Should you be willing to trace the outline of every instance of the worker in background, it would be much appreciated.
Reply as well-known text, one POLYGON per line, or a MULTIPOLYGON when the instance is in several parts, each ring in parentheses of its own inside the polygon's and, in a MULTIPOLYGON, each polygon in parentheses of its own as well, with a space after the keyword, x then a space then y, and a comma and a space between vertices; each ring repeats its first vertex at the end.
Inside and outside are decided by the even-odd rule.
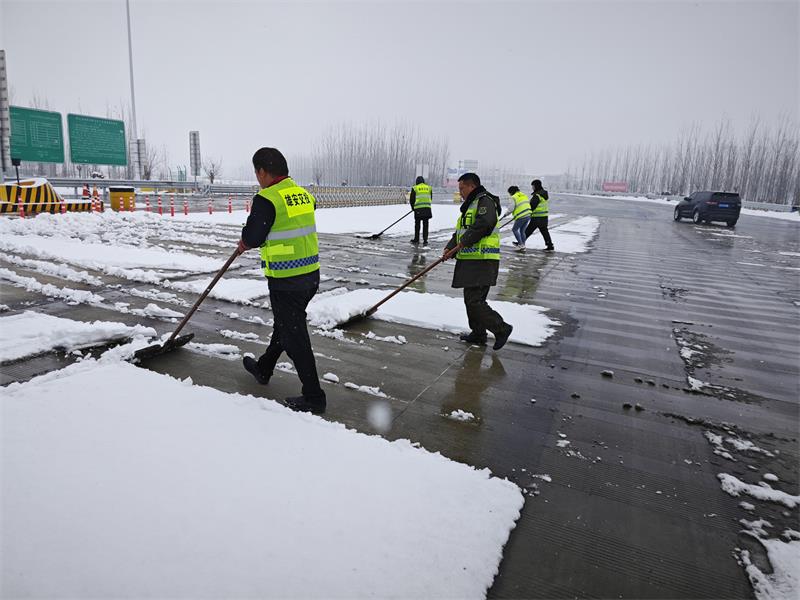
POLYGON ((252 208, 242 232, 239 248, 240 252, 261 247, 261 266, 267 279, 274 322, 271 340, 265 352, 258 360, 248 357, 243 358, 243 366, 261 384, 268 384, 281 353, 285 351, 293 363, 302 384, 302 395, 286 398, 286 404, 294 410, 319 414, 325 412, 326 396, 320 385, 314 356, 306 323, 306 307, 319 288, 319 252, 315 221, 315 198, 289 177, 286 159, 278 149, 265 147, 258 150, 253 157, 253 166, 261 189, 253 198, 252 208))
POLYGON ((430 185, 426 184, 422 176, 418 176, 414 185, 411 190, 409 199, 411 207, 414 211, 415 225, 415 231, 414 238, 409 241, 413 244, 419 244, 420 226, 422 223, 423 241, 423 245, 428 245, 429 221, 432 217, 432 189, 430 185))
POLYGON ((452 284, 452 288, 463 288, 464 298, 470 331, 459 336, 461 340, 471 344, 485 345, 487 341, 487 330, 492 332, 495 338, 494 349, 498 350, 504 346, 510 337, 513 327, 488 305, 487 300, 490 287, 496 285, 500 258, 500 237, 496 227, 501 208, 499 198, 489 193, 481 184, 478 175, 474 173, 465 173, 458 180, 459 192, 463 200, 456 226, 456 231, 446 246, 442 257, 446 260, 455 256, 456 260, 452 284))
POLYGON ((508 188, 510 200, 505 213, 501 216, 501 220, 512 214, 514 222, 512 231, 517 241, 511 242, 521 251, 525 251, 525 242, 527 238, 525 232, 531 217, 531 208, 528 196, 521 192, 517 186, 512 186, 508 188))
POLYGON ((545 252, 554 252, 554 247, 548 229, 548 220, 549 198, 548 192, 542 186, 541 180, 535 179, 531 183, 533 189, 530 201, 532 212, 531 219, 525 230, 526 239, 530 237, 537 228, 541 233, 546 246, 545 252))

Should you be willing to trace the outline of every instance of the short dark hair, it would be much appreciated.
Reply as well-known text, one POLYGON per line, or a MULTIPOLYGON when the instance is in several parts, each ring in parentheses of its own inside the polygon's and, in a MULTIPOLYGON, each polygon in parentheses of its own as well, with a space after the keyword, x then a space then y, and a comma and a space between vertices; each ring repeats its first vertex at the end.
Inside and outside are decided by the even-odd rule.
POLYGON ((261 169, 273 176, 287 176, 289 171, 285 157, 278 149, 269 147, 263 147, 255 152, 252 159, 253 165, 256 171, 261 169))
POLYGON ((475 173, 471 172, 468 172, 461 175, 458 179, 459 182, 472 183, 477 186, 481 185, 479 176, 475 173))
POLYGON ((508 188, 508 192, 511 196, 512 195, 520 191, 518 187, 516 186, 511 186, 508 188))
POLYGON ((418 184, 425 183, 423 176, 417 176, 415 182, 415 184, 418 184))
POLYGON ((534 179, 531 183, 531 185, 535 188, 537 188, 542 187, 542 183, 541 180, 537 179, 534 179))

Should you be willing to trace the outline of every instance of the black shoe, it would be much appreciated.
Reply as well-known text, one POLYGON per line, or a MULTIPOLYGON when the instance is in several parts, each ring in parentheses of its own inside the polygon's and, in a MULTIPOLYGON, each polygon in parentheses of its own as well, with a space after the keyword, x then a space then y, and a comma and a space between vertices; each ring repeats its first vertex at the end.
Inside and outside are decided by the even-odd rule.
POLYGON ((495 341, 493 348, 494 350, 498 350, 502 348, 507 342, 513 330, 513 326, 506 324, 506 328, 502 332, 496 336, 495 341))
POLYGON ((309 398, 302 396, 297 396, 295 397, 287 397, 285 400, 287 407, 297 412, 309 412, 315 414, 321 414, 325 412, 326 406, 326 401, 325 397, 317 398, 309 398))
POLYGON ((417 239, 413 239, 409 241, 411 244, 415 244, 415 245, 419 244, 419 240, 417 239))
POLYGON ((250 357, 243 357, 243 365, 246 370, 253 375, 256 380, 261 384, 268 385, 271 375, 266 375, 261 372, 258 366, 258 362, 254 359, 250 357))
POLYGON ((423 246, 427 246, 429 245, 427 240, 424 240, 423 242, 423 246))
POLYGON ((512 245, 516 246, 520 246, 520 243, 517 241, 512 241, 512 245))
POLYGON ((553 246, 552 246, 545 248, 544 252, 548 253, 552 253, 555 251, 553 246))
POLYGON ((465 342, 472 344, 482 345, 486 345, 487 341, 487 337, 485 334, 481 335, 474 332, 470 332, 468 333, 464 333, 459 336, 459 339, 465 342))

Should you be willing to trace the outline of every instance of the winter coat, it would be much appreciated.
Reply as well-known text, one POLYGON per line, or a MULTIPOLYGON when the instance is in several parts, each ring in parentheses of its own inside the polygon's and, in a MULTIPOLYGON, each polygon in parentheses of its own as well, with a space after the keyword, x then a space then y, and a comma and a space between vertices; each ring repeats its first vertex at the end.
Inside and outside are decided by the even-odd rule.
MULTIPOLYGON (((491 233, 496 226, 498 217, 502 210, 499 198, 486 191, 481 185, 471 192, 460 208, 462 216, 474 201, 478 209, 475 221, 462 236, 461 241, 465 247, 472 246, 482 238, 491 233)), ((453 288, 492 286, 496 285, 500 260, 456 260, 452 284, 453 288)), ((455 232, 445 248, 450 250, 457 245, 455 232)))

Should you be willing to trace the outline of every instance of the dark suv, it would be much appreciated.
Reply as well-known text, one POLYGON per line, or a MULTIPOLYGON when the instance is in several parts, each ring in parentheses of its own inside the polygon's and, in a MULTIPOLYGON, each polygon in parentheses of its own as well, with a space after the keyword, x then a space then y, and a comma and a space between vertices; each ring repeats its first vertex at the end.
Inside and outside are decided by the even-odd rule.
POLYGON ((738 193, 701 191, 684 198, 674 209, 674 220, 679 221, 683 218, 691 218, 695 224, 708 223, 715 221, 721 221, 726 223, 728 227, 734 227, 738 220, 741 209, 741 199, 738 193))

